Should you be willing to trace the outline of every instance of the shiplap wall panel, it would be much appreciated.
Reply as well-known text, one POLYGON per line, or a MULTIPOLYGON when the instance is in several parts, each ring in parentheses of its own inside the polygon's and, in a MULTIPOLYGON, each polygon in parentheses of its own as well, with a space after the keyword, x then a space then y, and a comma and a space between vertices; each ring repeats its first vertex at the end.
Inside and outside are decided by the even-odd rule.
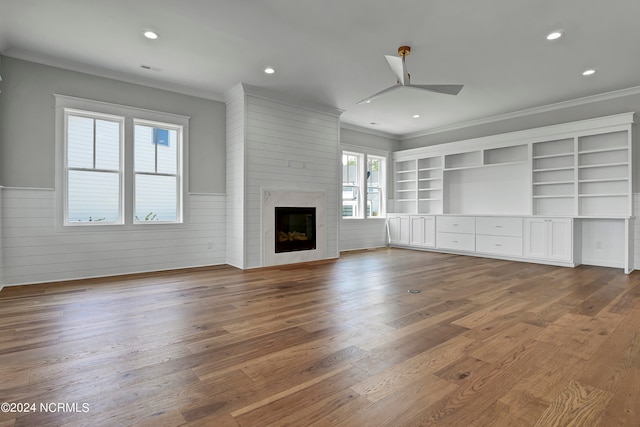
POLYGON ((161 227, 140 225, 134 229, 111 229, 107 226, 101 227, 73 227, 63 228, 56 224, 55 205, 55 192, 50 190, 24 189, 9 189, 2 190, 2 196, 3 284, 9 285, 55 281, 209 265, 224 264, 226 259, 226 197, 222 195, 189 195, 189 222, 181 226, 161 227))
POLYGON ((242 87, 239 85, 228 91, 225 97, 226 111, 226 132, 227 136, 226 147, 226 181, 227 203, 226 211, 227 215, 227 234, 226 263, 239 268, 244 268, 245 264, 244 248, 245 182, 245 141, 245 95, 242 87))
POLYGON ((634 258, 633 262, 636 269, 640 269, 640 193, 634 193, 633 196, 633 211, 634 217, 633 221, 634 235, 634 258))
POLYGON ((247 246, 247 268, 262 266, 261 225, 262 221, 261 200, 263 188, 314 191, 324 191, 327 196, 327 257, 334 258, 338 256, 337 215, 337 201, 338 175, 337 162, 339 147, 339 122, 337 117, 322 113, 298 108, 277 102, 249 95, 246 99, 247 103, 246 153, 247 163, 246 208, 245 212, 246 226, 245 230, 247 242, 257 242, 247 246))
POLYGON ((342 220, 340 224, 340 251, 346 251, 353 250, 377 248, 386 246, 387 242, 386 220, 382 219, 367 219, 365 220, 342 220))
POLYGON ((2 224, 4 223, 3 216, 4 207, 3 200, 3 188, 4 187, 0 186, 0 291, 5 283, 4 276, 4 257, 3 252, 4 240, 4 236, 2 224))

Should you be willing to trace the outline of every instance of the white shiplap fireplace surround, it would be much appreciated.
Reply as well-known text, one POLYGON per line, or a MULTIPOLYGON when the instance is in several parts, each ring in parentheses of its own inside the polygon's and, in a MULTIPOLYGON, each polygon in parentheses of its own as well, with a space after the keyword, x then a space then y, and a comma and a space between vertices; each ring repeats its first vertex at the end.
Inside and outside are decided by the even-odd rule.
POLYGON ((338 202, 339 118, 341 111, 330 107, 292 103, 265 91, 245 84, 239 84, 224 95, 227 111, 227 263, 243 269, 335 258, 339 257, 338 242, 338 202), (316 249, 284 253, 274 253, 274 211, 276 207, 316 207, 316 249))

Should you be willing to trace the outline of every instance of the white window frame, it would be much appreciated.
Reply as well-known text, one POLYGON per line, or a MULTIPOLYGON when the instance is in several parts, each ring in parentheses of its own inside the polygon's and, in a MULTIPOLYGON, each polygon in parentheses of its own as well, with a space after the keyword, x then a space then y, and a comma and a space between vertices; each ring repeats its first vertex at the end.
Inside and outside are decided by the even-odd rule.
POLYGON ((389 162, 389 153, 384 151, 369 148, 345 145, 341 145, 340 160, 340 194, 342 194, 343 182, 342 169, 342 161, 343 155, 352 155, 359 156, 358 175, 358 190, 360 199, 358 205, 359 209, 358 216, 346 217, 342 216, 343 204, 343 198, 340 199, 340 218, 346 221, 376 219, 386 219, 386 213, 387 197, 386 195, 388 187, 387 171, 389 162), (369 216, 367 211, 368 201, 368 194, 367 190, 368 184, 367 177, 368 157, 382 158, 383 162, 383 169, 380 179, 380 197, 381 203, 379 216, 369 216))
POLYGON ((370 153, 365 153, 364 157, 365 157, 365 181, 364 185, 365 195, 365 205, 366 203, 365 214, 366 218, 386 218, 386 202, 387 176, 387 156, 378 155, 370 153), (369 198, 369 189, 368 180, 367 174, 369 159, 373 158, 381 160, 382 167, 379 178, 380 185, 372 188, 379 188, 380 206, 380 215, 376 216, 368 214, 369 198))
MULTIPOLYGON (((365 163, 365 156, 361 153, 350 151, 342 150, 341 163, 342 163, 344 156, 352 156, 357 158, 356 176, 357 180, 354 185, 356 192, 355 214, 346 218, 342 213, 344 208, 344 198, 341 198, 341 217, 346 220, 357 219, 361 219, 364 217, 365 209, 364 210, 365 202, 363 191, 363 182, 362 184, 363 171, 365 163)), ((343 194, 344 186, 344 177, 341 172, 341 194, 343 194)), ((342 171, 345 168, 341 168, 342 171)))
MULTIPOLYGON (((135 171, 135 160, 133 168, 134 181, 133 190, 133 214, 132 219, 134 224, 158 224, 163 223, 167 224, 182 223, 183 213, 183 201, 184 197, 182 197, 183 163, 182 159, 183 135, 184 127, 181 125, 176 125, 172 123, 165 123, 135 118, 133 120, 133 126, 140 125, 160 128, 177 131, 177 157, 176 174, 157 173, 139 172, 135 171), (141 221, 136 219, 135 212, 136 195, 135 192, 135 179, 138 174, 142 175, 165 176, 175 176, 177 188, 176 191, 176 204, 177 214, 176 221, 141 221)), ((135 137, 131 142, 135 145, 135 137)))
POLYGON ((68 226, 115 225, 119 225, 124 223, 124 202, 123 198, 124 182, 124 117, 68 108, 64 108, 64 122, 63 126, 64 138, 63 144, 64 150, 63 171, 64 171, 62 191, 63 197, 63 225, 68 226), (82 168, 70 167, 68 164, 68 122, 69 116, 82 117, 90 118, 96 120, 102 119, 119 123, 120 128, 119 137, 119 166, 117 171, 104 171, 94 168, 82 168), (118 193, 119 197, 118 206, 118 219, 115 221, 103 222, 70 222, 68 219, 68 179, 70 170, 90 171, 118 173, 118 193))
POLYGON ((55 177, 56 187, 56 224, 58 231, 69 232, 91 226, 93 230, 136 229, 151 229, 155 227, 168 228, 182 228, 188 224, 188 199, 187 195, 188 181, 187 168, 189 123, 190 117, 169 113, 144 109, 58 94, 54 94, 55 102, 55 141, 56 173, 55 177), (122 218, 119 223, 84 222, 80 223, 66 223, 66 163, 66 117, 65 110, 86 112, 96 116, 113 117, 122 117, 124 122, 121 155, 122 176, 120 193, 122 206, 121 212, 122 218), (178 161, 179 187, 177 192, 178 204, 178 221, 135 221, 134 174, 134 120, 140 122, 157 123, 165 127, 169 125, 182 129, 181 146, 178 152, 178 161))

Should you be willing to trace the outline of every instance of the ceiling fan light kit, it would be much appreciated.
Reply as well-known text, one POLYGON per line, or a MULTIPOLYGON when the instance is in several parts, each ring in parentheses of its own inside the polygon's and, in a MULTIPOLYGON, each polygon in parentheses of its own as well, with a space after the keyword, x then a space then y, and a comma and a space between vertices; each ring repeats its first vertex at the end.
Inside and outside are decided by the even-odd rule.
POLYGON ((404 87, 451 95, 457 95, 464 85, 415 85, 410 83, 410 75, 407 70, 406 65, 406 58, 411 52, 410 46, 400 46, 398 49, 398 57, 390 55, 384 55, 390 67, 396 76, 397 80, 397 84, 374 94, 358 102, 358 104, 368 103, 381 96, 396 89, 404 87))

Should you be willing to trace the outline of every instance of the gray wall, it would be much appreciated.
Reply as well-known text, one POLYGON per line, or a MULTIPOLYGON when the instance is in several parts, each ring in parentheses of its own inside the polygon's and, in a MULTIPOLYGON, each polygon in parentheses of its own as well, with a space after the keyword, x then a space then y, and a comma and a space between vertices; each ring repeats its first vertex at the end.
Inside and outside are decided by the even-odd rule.
MULTIPOLYGON (((599 117, 629 112, 640 112, 640 94, 633 94, 612 99, 603 100, 565 108, 479 125, 403 140, 398 144, 401 150, 463 140, 534 128, 599 117)), ((640 136, 636 125, 633 132, 633 161, 634 167, 633 174, 634 192, 640 190, 640 175, 639 171, 640 159, 640 136)), ((636 123, 640 120, 636 116, 636 123)))
POLYGON ((3 78, 0 97, 0 184, 9 187, 53 188, 55 183, 54 128, 54 93, 182 115, 190 116, 188 167, 189 191, 199 193, 225 193, 225 107, 224 103, 104 78, 16 59, 4 56, 0 64, 0 74, 3 78))

